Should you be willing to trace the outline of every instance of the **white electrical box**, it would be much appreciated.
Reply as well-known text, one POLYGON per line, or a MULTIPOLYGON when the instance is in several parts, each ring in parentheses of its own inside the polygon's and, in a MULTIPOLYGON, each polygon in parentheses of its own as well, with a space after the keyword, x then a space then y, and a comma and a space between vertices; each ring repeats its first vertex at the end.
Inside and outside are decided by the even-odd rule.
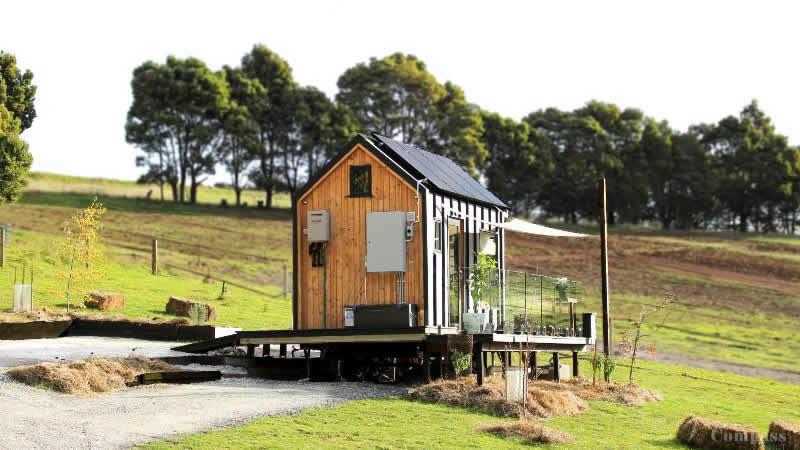
POLYGON ((406 212, 367 212, 367 252, 366 259, 367 272, 406 272, 406 212))
POLYGON ((327 242, 330 238, 330 220, 329 211, 325 210, 319 210, 315 211, 309 211, 308 216, 307 235, 310 242, 327 242))

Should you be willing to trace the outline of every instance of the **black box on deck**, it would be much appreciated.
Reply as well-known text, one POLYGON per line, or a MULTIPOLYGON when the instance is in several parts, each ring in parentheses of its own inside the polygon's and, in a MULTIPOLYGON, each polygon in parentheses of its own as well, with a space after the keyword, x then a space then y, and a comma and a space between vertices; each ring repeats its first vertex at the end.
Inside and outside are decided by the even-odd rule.
POLYGON ((359 329, 381 329, 408 328, 417 326, 418 309, 416 304, 387 304, 383 305, 362 305, 353 307, 354 328, 359 329))

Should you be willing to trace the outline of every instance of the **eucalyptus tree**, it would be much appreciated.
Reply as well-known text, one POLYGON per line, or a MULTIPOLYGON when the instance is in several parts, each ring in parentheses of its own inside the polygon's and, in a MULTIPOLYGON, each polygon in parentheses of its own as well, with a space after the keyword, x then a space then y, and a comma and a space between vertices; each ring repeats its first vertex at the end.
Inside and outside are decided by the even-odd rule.
POLYGON ((219 162, 223 165, 231 177, 231 185, 235 193, 237 206, 241 206, 241 194, 246 185, 247 172, 258 152, 257 143, 257 127, 249 110, 246 106, 259 90, 253 81, 245 76, 241 69, 225 66, 222 71, 230 90, 230 102, 222 117, 220 130, 222 135, 218 155, 219 162))
POLYGON ((184 202, 187 180, 189 184, 189 202, 196 203, 198 186, 205 180, 204 175, 214 174, 216 157, 220 136, 220 123, 229 103, 229 90, 224 78, 213 72, 198 58, 180 59, 170 55, 164 65, 149 61, 134 69, 132 84, 133 102, 129 110, 126 125, 126 140, 140 148, 146 155, 144 163, 151 167, 150 173, 171 184, 175 202, 184 202))
POLYGON ((735 218, 734 227, 740 231, 748 231, 751 226, 756 230, 775 231, 779 211, 782 207, 786 213, 793 214, 793 206, 796 202, 796 187, 799 173, 797 149, 789 146, 786 137, 777 133, 769 118, 758 106, 754 100, 742 110, 738 117, 730 116, 722 119, 716 124, 695 125, 692 130, 713 156, 718 167, 717 196, 722 204, 735 218))
POLYGON ((346 70, 340 77, 337 83, 339 91, 336 97, 337 102, 347 106, 362 129, 375 131, 385 136, 420 146, 453 159, 476 177, 487 155, 485 147, 481 140, 483 128, 479 109, 467 102, 462 90, 450 82, 442 84, 428 71, 426 65, 415 56, 396 53, 381 59, 373 58, 367 63, 360 63, 346 70))
POLYGON ((481 140, 486 146, 488 153, 484 173, 489 189, 509 204, 516 215, 528 216, 535 207, 535 196, 540 189, 549 168, 547 157, 539 159, 538 154, 543 138, 540 132, 532 129, 527 122, 518 122, 512 119, 503 117, 498 114, 484 111, 482 115, 484 130, 481 140))
POLYGON ((280 185, 280 166, 282 157, 289 152, 292 145, 292 130, 294 126, 296 102, 293 91, 296 87, 289 64, 277 54, 263 45, 255 45, 251 51, 242 57, 241 66, 243 73, 253 81, 254 94, 249 96, 241 104, 247 108, 257 129, 255 153, 256 169, 250 178, 255 185, 264 190, 266 207, 271 207, 275 189, 280 185))

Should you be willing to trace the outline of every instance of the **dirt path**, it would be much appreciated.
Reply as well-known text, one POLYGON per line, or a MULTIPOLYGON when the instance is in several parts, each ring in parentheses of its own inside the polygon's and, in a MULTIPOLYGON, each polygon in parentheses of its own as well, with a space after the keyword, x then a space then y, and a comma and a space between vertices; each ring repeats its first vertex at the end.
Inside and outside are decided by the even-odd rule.
POLYGON ((637 355, 637 358, 659 362, 668 364, 679 365, 710 370, 726 372, 746 376, 767 378, 786 383, 796 384, 800 385, 800 372, 794 372, 785 370, 759 367, 725 361, 710 359, 700 359, 681 354, 662 352, 660 351, 653 355, 647 354, 637 355))
POLYGON ((256 417, 291 414, 302 409, 335 405, 349 400, 401 394, 401 388, 371 383, 329 383, 287 382, 239 378, 224 378, 220 381, 187 385, 160 385, 142 386, 108 394, 85 396, 59 394, 9 381, 4 375, 0 375, 0 403, 3 407, 3 419, 0 423, 0 448, 18 449, 23 448, 41 449, 60 448, 82 449, 87 448, 126 448, 149 441, 241 424, 256 417))

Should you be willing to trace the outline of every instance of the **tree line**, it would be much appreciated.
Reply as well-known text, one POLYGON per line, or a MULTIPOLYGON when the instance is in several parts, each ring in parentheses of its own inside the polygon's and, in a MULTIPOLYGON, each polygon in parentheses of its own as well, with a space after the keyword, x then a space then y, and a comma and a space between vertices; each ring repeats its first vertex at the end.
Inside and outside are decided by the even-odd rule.
POLYGON ((695 124, 683 132, 634 108, 624 108, 594 100, 571 112, 552 108, 536 110, 518 121, 490 112, 468 102, 462 89, 448 81, 441 84, 417 57, 400 53, 355 64, 338 77, 338 92, 333 100, 317 88, 295 83, 290 65, 267 47, 258 44, 243 56, 239 65, 214 72, 198 59, 169 57, 164 64, 146 62, 133 71, 133 100, 126 125, 126 138, 145 153, 136 162, 148 169, 141 181, 169 186, 176 202, 196 202, 197 187, 220 165, 228 172, 239 203, 241 191, 248 185, 263 190, 268 208, 276 191, 295 192, 358 132, 373 131, 449 157, 508 203, 516 215, 553 217, 571 223, 594 220, 599 212, 597 180, 608 177, 608 215, 610 224, 658 222, 665 229, 724 229, 795 232, 800 201, 800 150, 776 131, 769 118, 754 100, 739 113, 709 124, 695 124))

